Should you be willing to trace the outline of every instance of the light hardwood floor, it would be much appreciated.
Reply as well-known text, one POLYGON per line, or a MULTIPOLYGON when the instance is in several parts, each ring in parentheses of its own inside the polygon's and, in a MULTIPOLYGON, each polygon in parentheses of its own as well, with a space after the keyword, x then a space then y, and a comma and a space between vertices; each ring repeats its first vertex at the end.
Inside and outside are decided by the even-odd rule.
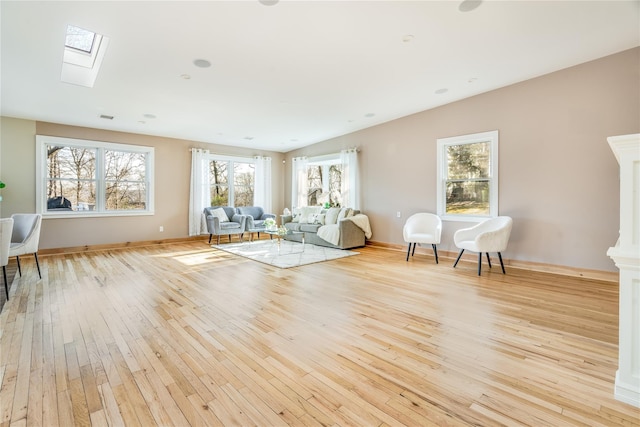
POLYGON ((432 256, 418 254, 407 263, 404 252, 370 247, 359 249, 360 255, 324 263, 282 270, 211 249, 203 240, 169 245, 42 256, 43 280, 38 280, 33 259, 24 258, 23 277, 14 279, 11 298, 0 315, 0 425, 191 426, 204 425, 249 426, 308 425, 341 426, 500 425, 563 426, 579 425, 618 426, 640 425, 640 410, 612 398, 617 362, 618 292, 616 283, 573 278, 508 268, 504 276, 496 266, 477 277, 475 263, 461 263, 454 271, 448 258, 436 265, 432 256))

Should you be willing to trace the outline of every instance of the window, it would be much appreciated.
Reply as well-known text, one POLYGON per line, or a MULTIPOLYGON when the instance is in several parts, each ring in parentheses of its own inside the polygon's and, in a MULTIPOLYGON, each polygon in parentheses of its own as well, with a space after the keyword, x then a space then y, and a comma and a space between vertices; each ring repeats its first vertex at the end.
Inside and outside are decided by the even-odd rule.
POLYGON ((110 38, 73 25, 67 26, 63 55, 61 78, 62 82, 89 87, 93 87, 106 52, 110 38))
POLYGON ((469 221, 498 216, 498 131, 480 133, 441 139, 437 139, 437 161, 438 187, 437 192, 438 214, 445 219, 469 221))
POLYGON ((154 148, 148 147, 53 137, 37 135, 36 139, 37 147, 37 211, 47 216, 87 216, 153 214, 153 160, 154 148))
POLYGON ((220 157, 216 157, 209 161, 209 171, 211 195, 211 206, 232 206, 236 207, 245 206, 252 206, 254 202, 255 176, 255 162, 248 159, 239 159, 220 157))
POLYGON ((307 206, 341 206, 342 202, 341 189, 343 167, 339 155, 314 158, 309 159, 307 166, 307 184, 308 188, 307 195, 307 206))

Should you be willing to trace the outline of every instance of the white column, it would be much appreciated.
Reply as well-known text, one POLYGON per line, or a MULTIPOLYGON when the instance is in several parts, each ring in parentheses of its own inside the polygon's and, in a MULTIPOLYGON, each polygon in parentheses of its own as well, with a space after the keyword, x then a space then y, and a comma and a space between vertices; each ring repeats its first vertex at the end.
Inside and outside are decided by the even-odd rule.
POLYGON ((614 261, 620 271, 619 284, 619 358, 615 381, 615 399, 640 407, 640 134, 610 137, 607 140, 618 161, 620 168, 620 235, 615 247, 611 247, 607 253, 614 261))

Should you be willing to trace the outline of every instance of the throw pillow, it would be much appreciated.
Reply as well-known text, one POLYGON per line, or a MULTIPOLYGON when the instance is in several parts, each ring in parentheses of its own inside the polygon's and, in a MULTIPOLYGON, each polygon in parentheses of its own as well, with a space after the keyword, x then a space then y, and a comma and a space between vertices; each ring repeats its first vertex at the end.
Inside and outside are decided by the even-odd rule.
POLYGON ((351 208, 342 208, 339 213, 337 219, 337 221, 347 218, 351 216, 351 208))
POLYGON ((219 219, 219 222, 229 222, 229 219, 224 209, 222 208, 218 208, 211 211, 211 214, 219 219))
POLYGON ((309 206, 311 207, 301 207, 301 212, 300 216, 299 223, 306 223, 313 224, 315 220, 315 215, 319 213, 321 208, 319 207, 313 206, 309 206))
POLYGON ((316 217, 314 224, 326 225, 325 224, 325 222, 326 214, 317 214, 316 217))
POLYGON ((331 207, 333 208, 328 209, 325 215, 325 224, 327 225, 336 224, 338 215, 340 213, 341 209, 336 207, 331 207))

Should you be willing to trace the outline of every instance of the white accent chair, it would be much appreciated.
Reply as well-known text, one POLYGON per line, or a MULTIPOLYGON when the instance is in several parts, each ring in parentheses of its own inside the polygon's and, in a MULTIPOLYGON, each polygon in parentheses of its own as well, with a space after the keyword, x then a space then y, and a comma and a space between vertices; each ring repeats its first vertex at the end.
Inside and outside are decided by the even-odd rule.
POLYGON ((472 227, 459 230, 454 233, 454 243, 461 250, 453 266, 455 268, 464 251, 467 250, 478 252, 478 275, 481 275, 482 254, 486 252, 487 262, 491 269, 491 261, 489 256, 489 252, 497 252, 502 269, 503 274, 506 274, 501 254, 506 249, 512 227, 512 218, 507 216, 498 216, 498 217, 486 220, 472 227))
POLYGON ((437 244, 439 244, 441 239, 442 223, 441 219, 437 215, 430 213, 416 213, 408 218, 403 228, 403 235, 404 241, 408 243, 408 248, 406 260, 409 261, 409 255, 413 256, 415 249, 417 243, 421 244, 431 244, 434 252, 436 264, 438 263, 437 244))
POLYGON ((39 214, 14 214, 10 217, 14 220, 9 257, 15 256, 17 261, 18 270, 21 277, 21 266, 19 256, 29 254, 34 254, 38 272, 40 279, 42 278, 37 254, 39 244, 42 216, 39 214))
POLYGON ((8 291, 9 284, 7 279, 6 266, 8 265, 9 255, 9 250, 11 242, 11 238, 13 227, 14 222, 12 218, 5 218, 0 220, 0 265, 2 265, 3 273, 6 295, 6 299, 9 300, 9 289, 8 291))

